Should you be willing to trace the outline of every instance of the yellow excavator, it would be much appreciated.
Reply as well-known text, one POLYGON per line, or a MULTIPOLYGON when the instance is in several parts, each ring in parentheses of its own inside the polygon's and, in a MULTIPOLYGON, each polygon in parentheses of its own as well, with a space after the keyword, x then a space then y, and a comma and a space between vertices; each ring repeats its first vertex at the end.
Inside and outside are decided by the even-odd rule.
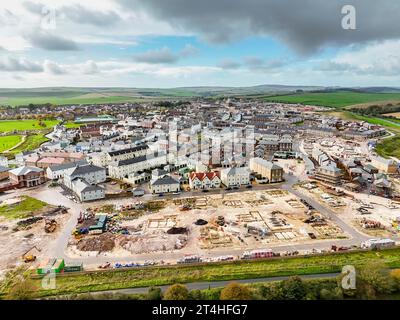
POLYGON ((36 256, 31 253, 30 252, 34 249, 35 249, 39 252, 41 252, 41 250, 35 246, 34 246, 24 253, 21 258, 26 263, 34 262, 36 260, 36 256))

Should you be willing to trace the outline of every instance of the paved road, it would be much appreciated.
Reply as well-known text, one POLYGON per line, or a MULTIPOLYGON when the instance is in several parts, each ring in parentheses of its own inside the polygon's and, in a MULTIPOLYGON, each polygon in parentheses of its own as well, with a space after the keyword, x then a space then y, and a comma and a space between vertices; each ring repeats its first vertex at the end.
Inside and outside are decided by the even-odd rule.
MULTIPOLYGON (((289 278, 289 276, 282 276, 278 277, 260 278, 252 279, 248 279, 234 280, 224 281, 202 282, 196 282, 184 284, 190 290, 204 290, 210 288, 218 288, 223 287, 230 283, 234 281, 242 284, 261 283, 279 281, 285 280, 289 278)), ((148 292, 149 287, 142 287, 140 288, 130 288, 113 290, 105 291, 92 292, 92 294, 107 293, 137 294, 143 294, 148 292)), ((305 275, 299 276, 303 279, 326 279, 335 278, 341 274, 339 273, 329 273, 327 274, 319 274, 305 275)), ((164 291, 170 286, 165 284, 164 286, 160 286, 161 290, 164 291)))

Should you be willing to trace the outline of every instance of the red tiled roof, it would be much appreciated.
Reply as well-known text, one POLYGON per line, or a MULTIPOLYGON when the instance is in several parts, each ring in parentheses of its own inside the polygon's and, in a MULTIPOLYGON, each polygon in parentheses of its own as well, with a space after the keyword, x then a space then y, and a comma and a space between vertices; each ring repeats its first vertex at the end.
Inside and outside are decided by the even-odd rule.
POLYGON ((209 172, 205 173, 203 172, 199 173, 193 172, 189 175, 189 178, 192 180, 196 178, 196 177, 201 181, 206 177, 208 177, 209 180, 213 180, 216 177, 220 178, 220 174, 217 170, 216 172, 209 172))

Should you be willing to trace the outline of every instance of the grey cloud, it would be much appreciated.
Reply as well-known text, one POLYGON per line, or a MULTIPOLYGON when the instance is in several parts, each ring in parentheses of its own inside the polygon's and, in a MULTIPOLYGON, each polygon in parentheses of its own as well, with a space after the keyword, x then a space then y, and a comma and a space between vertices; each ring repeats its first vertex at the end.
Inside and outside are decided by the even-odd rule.
POLYGON ((233 60, 229 59, 225 59, 221 61, 220 61, 217 66, 223 69, 236 69, 240 68, 241 64, 233 60))
POLYGON ((43 71, 43 67, 39 64, 22 58, 19 59, 11 57, 6 57, 1 60, 0 61, 0 70, 10 72, 25 72, 34 73, 41 72, 43 71))
POLYGON ((171 0, 167 1, 163 0, 118 0, 119 4, 125 8, 137 11, 139 9, 158 19, 169 22, 173 26, 184 31, 191 31, 199 34, 208 41, 216 43, 222 43, 249 36, 259 35, 272 37, 284 42, 300 54, 311 54, 326 46, 334 45, 341 46, 356 43, 364 43, 368 41, 400 38, 400 20, 398 16, 400 9, 400 1, 396 0, 377 1, 373 0, 332 0, 326 1, 304 0, 248 0, 244 1, 238 0, 171 0), (348 3, 356 7, 357 30, 344 30, 341 26, 342 15, 341 8, 348 3))
POLYGON ((48 73, 54 74, 55 75, 59 75, 66 74, 67 72, 66 70, 56 63, 51 61, 48 61, 48 60, 44 62, 44 70, 48 73))
POLYGON ((59 9, 60 14, 64 14, 67 18, 74 22, 81 24, 89 24, 97 26, 103 26, 112 25, 120 21, 121 18, 116 12, 112 11, 103 12, 94 10, 90 10, 80 5, 76 5, 72 6, 65 6, 59 9))
MULTIPOLYGON (((56 9, 56 15, 59 20, 65 18, 73 22, 80 24, 86 24, 98 26, 105 26, 114 24, 120 21, 121 17, 115 12, 110 10, 104 12, 96 10, 91 10, 79 4, 64 6, 56 9)), ((22 4, 30 12, 38 15, 42 14, 42 10, 45 5, 41 3, 37 3, 29 1, 27 1, 22 4)))
POLYGON ((86 74, 90 75, 91 74, 95 74, 99 72, 99 69, 97 65, 94 61, 90 60, 84 64, 83 71, 83 73, 86 74))
POLYGON ((79 50, 78 46, 74 41, 42 31, 37 31, 29 34, 25 35, 25 39, 27 39, 31 44, 33 46, 41 49, 53 51, 74 51, 79 50))
POLYGON ((138 62, 153 64, 169 64, 177 62, 179 60, 179 56, 173 53, 169 48, 165 47, 161 49, 151 50, 146 52, 140 53, 134 56, 134 60, 138 62))
POLYGON ((199 49, 190 44, 188 44, 181 50, 180 54, 182 57, 186 57, 191 56, 198 54, 199 50, 199 49))
POLYGON ((378 60, 370 64, 366 65, 358 65, 349 63, 332 61, 326 61, 322 62, 314 67, 313 70, 316 71, 328 72, 337 73, 351 73, 352 75, 371 76, 397 76, 400 72, 400 56, 392 57, 390 62, 378 60))

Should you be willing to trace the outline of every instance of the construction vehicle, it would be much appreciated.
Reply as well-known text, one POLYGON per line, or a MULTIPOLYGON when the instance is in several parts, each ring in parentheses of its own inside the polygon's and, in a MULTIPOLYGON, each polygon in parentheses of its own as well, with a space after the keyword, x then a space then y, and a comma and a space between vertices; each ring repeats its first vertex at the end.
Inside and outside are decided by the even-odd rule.
POLYGON ((34 249, 35 249, 39 252, 41 252, 42 251, 35 246, 31 248, 24 253, 21 258, 23 262, 24 261, 26 263, 34 262, 36 260, 36 256, 31 253, 30 252, 34 249))

